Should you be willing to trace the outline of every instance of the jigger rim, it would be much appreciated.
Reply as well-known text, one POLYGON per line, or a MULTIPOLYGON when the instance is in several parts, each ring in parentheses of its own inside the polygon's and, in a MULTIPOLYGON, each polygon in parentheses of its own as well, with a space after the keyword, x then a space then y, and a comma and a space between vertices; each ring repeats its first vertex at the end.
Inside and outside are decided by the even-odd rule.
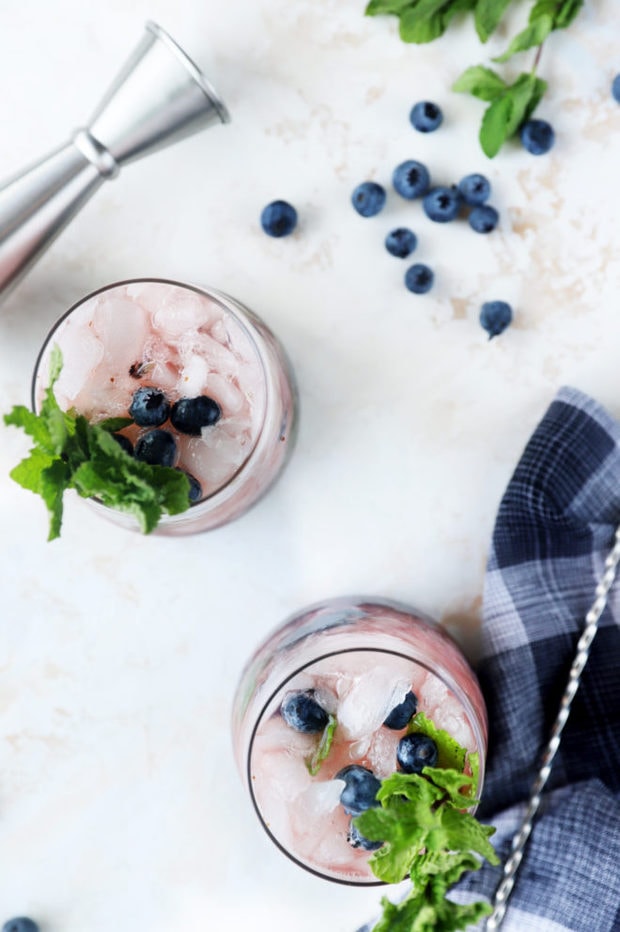
POLYGON ((147 20, 145 28, 164 43, 181 62, 212 103, 222 123, 229 123, 231 119, 229 111, 220 96, 198 66, 164 28, 152 20, 147 20))

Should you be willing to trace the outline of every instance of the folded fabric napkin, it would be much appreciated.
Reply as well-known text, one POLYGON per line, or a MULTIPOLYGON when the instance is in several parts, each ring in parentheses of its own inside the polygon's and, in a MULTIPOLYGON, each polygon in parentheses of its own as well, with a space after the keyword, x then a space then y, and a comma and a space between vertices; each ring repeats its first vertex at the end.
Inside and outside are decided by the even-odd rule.
MULTIPOLYGON (((510 854, 512 837, 520 824, 560 702, 580 635, 620 519, 620 426, 599 404, 573 388, 561 389, 529 441, 502 500, 496 521, 484 588, 483 651, 478 673, 488 706, 490 730, 486 780, 478 816, 498 829, 491 839, 503 864, 510 854)), ((560 746, 501 927, 506 932, 620 932, 620 584, 617 580, 609 595, 560 746)), ((502 869, 485 864, 481 870, 465 876, 453 894, 462 903, 494 896, 502 869)))

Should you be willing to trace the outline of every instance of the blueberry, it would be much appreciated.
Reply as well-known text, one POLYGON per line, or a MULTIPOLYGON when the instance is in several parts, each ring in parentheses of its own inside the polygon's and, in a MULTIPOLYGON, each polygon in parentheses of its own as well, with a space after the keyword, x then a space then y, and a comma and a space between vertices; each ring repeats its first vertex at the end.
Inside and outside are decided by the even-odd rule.
POLYGON ((210 426, 216 423, 221 416, 221 408, 215 400, 206 395, 202 395, 194 398, 183 398, 176 402, 172 407, 170 414, 170 419, 173 426, 182 433, 190 435, 199 436, 203 427, 210 426))
POLYGON ((409 691, 402 702, 393 708, 384 721, 383 725, 388 728, 395 730, 400 730, 406 726, 417 710, 417 698, 413 692, 409 691))
POLYGON ((356 211, 363 217, 370 217, 374 216, 380 212, 384 206, 386 199, 386 193, 384 188, 376 182, 363 182, 355 188, 351 197, 351 201, 356 211))
POLYGON ((202 499, 202 487, 200 483, 193 475, 186 471, 177 467, 178 471, 182 472, 187 476, 189 483, 189 490, 188 495, 190 503, 194 504, 202 499))
POLYGON ((463 200, 461 193, 456 187, 439 186, 432 189, 426 194, 423 200, 423 208, 427 216, 434 222, 449 222, 455 219, 458 215, 462 206, 463 200))
POLYGON ((613 80, 612 85, 612 95, 615 100, 620 104, 620 74, 617 74, 613 80))
POLYGON ((519 131, 521 141, 525 149, 533 155, 539 155, 547 153, 553 146, 555 139, 555 134, 551 125, 547 121, 536 119, 531 119, 523 124, 519 131))
POLYGON ((481 205, 489 198, 491 191, 491 187, 490 183, 486 177, 480 174, 471 174, 464 177, 458 184, 458 188, 466 204, 473 206, 481 205))
POLYGON ((376 795, 380 787, 380 782, 371 771, 360 765, 349 765, 342 769, 335 775, 335 779, 344 780, 346 784, 340 795, 340 800, 347 814, 355 816, 368 809, 379 806, 376 795))
POLYGON ((480 313, 480 324, 489 334, 489 339, 500 334, 508 327, 512 320, 513 314, 511 306, 506 301, 496 300, 483 303, 480 313))
POLYGON ((415 103, 410 113, 410 121, 414 128, 420 132, 427 133, 436 130, 441 124, 443 119, 443 115, 439 106, 432 102, 426 101, 415 103))
POLYGON ((120 433, 112 433, 111 437, 112 436, 117 442, 122 449, 132 457, 134 452, 133 445, 130 439, 124 435, 120 433))
POLYGON ((291 204, 283 200, 276 200, 265 206, 261 213, 260 220, 261 226, 264 232, 268 235, 277 238, 289 235, 294 229, 297 223, 297 212, 291 204))
POLYGON ((434 273, 426 264, 418 263, 409 267, 405 275, 405 284, 408 290, 417 294, 423 294, 429 291, 432 287, 434 280, 434 273))
POLYGON ((402 737, 397 748, 397 760, 403 772, 408 773, 421 773, 425 766, 433 767, 437 764, 438 756, 437 746, 433 739, 423 734, 413 733, 402 737))
POLYGON ((399 258, 406 258, 415 250, 417 243, 417 237, 409 228, 397 228, 389 233, 385 240, 385 246, 388 252, 392 255, 399 258))
POLYGON ((150 427, 157 427, 163 424, 169 416, 170 406, 163 392, 153 387, 141 387, 134 393, 128 413, 139 426, 150 427))
POLYGON ((397 193, 406 199, 411 200, 422 196, 427 193, 430 187, 430 175, 428 170, 424 164, 414 160, 407 160, 396 167, 393 172, 392 179, 393 186, 397 193))
POLYGON ((17 917, 6 922, 2 928, 2 932, 39 932, 39 926, 32 920, 26 917, 17 917))
POLYGON ((312 734, 323 732, 329 720, 328 714, 314 698, 314 692, 310 690, 291 694, 285 698, 281 706, 281 714, 287 724, 295 730, 303 733, 312 734))
POLYGON ((135 446, 135 458, 151 465, 158 465, 172 467, 176 459, 177 449, 176 440, 170 432, 160 429, 154 429, 142 435, 138 440, 135 446))
POLYGON ((383 843, 382 841, 372 841, 364 836, 362 834, 353 822, 351 822, 348 830, 347 839, 348 843, 354 848, 361 848, 365 850, 372 851, 382 847, 383 843))
POLYGON ((499 215, 496 209, 490 205, 483 204, 473 207, 469 215, 468 220, 470 226, 475 232, 482 233, 488 233, 494 230, 499 221, 499 215))

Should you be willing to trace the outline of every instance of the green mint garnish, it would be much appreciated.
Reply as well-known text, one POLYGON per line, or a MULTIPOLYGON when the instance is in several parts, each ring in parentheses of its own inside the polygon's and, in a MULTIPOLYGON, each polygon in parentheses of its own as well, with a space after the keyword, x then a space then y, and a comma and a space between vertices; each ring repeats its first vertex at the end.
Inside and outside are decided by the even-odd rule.
POLYGON ((50 354, 50 383, 45 392, 39 413, 35 414, 23 405, 15 406, 4 418, 5 424, 20 427, 36 442, 28 456, 11 471, 10 476, 24 488, 42 496, 48 510, 50 519, 48 541, 60 536, 64 490, 75 489, 81 497, 97 499, 107 506, 134 515, 143 533, 150 533, 156 526, 164 512, 173 515, 185 511, 189 506, 189 480, 183 472, 162 466, 152 466, 134 459, 122 449, 110 433, 133 422, 129 418, 113 418, 95 425, 74 411, 64 412, 59 406, 53 390, 62 368, 62 356, 59 348, 55 345, 50 354))
POLYGON ((446 732, 436 728, 422 713, 418 713, 410 725, 429 734, 438 742, 439 757, 461 760, 472 770, 472 776, 464 773, 462 767, 425 767, 421 775, 396 772, 382 782, 376 797, 381 806, 365 811, 354 819, 355 825, 367 839, 384 843, 369 858, 369 864, 377 878, 387 883, 399 883, 409 876, 412 885, 408 894, 401 902, 394 904, 385 897, 381 901, 383 913, 372 932, 453 932, 476 923, 493 910, 485 900, 461 906, 446 896, 465 871, 480 869, 483 857, 496 866, 499 860, 489 840, 495 829, 481 823, 466 810, 476 802, 474 798, 478 769, 478 755, 470 755, 451 738, 445 742, 446 732))
MULTIPOLYGON (((453 90, 472 94, 490 104, 483 117, 479 136, 482 149, 489 158, 494 157, 505 142, 516 134, 521 124, 529 118, 537 107, 547 88, 546 82, 536 76, 544 43, 555 30, 567 28, 575 19, 585 0, 532 0, 527 24, 509 43, 504 53, 493 60, 503 64, 515 55, 534 49, 534 59, 531 71, 522 73, 512 84, 506 83, 500 75, 480 65, 469 67, 453 85, 453 90)), ((480 42, 485 43, 496 30, 512 2, 514 7, 518 0, 370 0, 365 9, 365 15, 390 14, 399 18, 399 35, 404 42, 419 44, 431 42, 440 37, 458 14, 471 14, 480 42)))
POLYGON ((322 733, 318 744, 314 752, 307 762, 308 771, 312 776, 316 776, 323 762, 327 757, 330 751, 337 726, 337 720, 335 716, 330 713, 327 723, 322 733))
POLYGON ((438 766, 442 768, 448 768, 456 770, 462 773, 465 767, 467 752, 448 732, 437 727, 423 712, 419 711, 411 720, 407 727, 407 733, 421 733, 432 739, 438 747, 438 766))

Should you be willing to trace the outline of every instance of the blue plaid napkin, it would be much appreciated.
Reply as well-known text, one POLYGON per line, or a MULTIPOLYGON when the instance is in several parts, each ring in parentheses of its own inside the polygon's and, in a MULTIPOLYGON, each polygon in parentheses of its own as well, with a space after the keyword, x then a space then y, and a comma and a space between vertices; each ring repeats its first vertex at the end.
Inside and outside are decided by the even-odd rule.
MULTIPOLYGON (((557 711, 577 643, 620 518, 620 425, 594 401, 573 388, 561 389, 529 441, 502 500, 496 521, 484 589, 483 655, 478 671, 489 710, 490 734, 487 776, 478 816, 498 827, 492 840, 503 863, 509 855, 512 837, 518 827, 557 711)), ((620 582, 611 591, 563 736, 544 799, 522 863, 501 932, 620 932, 620 582)), ((502 871, 486 864, 481 871, 467 875, 453 896, 461 902, 493 897, 502 871)))

